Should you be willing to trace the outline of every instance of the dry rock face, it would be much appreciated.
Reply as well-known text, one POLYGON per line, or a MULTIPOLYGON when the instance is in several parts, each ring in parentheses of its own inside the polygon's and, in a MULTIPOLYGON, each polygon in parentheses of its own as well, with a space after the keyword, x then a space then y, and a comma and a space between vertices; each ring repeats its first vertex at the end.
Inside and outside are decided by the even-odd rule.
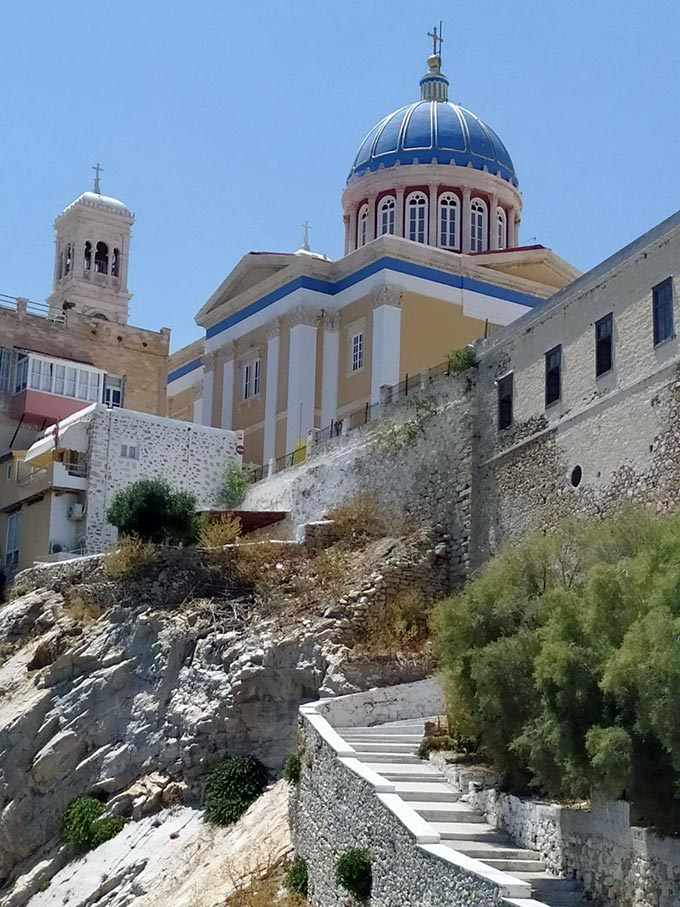
MULTIPOLYGON (((215 571, 198 553, 166 553, 150 574, 127 582, 112 582, 99 558, 25 572, 15 585, 18 596, 0 610, 0 645, 9 655, 0 666, 0 883, 9 892, 16 877, 55 853, 65 808, 76 797, 87 793, 105 798, 111 811, 137 819, 178 802, 199 806, 205 770, 226 754, 251 753, 273 770, 277 770, 290 749, 300 703, 316 699, 326 683, 327 693, 355 691, 377 681, 396 683, 422 675, 423 666, 413 662, 400 665, 351 658, 352 638, 373 594, 381 597, 381 583, 372 578, 326 612, 283 624, 254 614, 253 604, 225 570, 215 571)), ((398 553, 422 575, 421 562, 447 564, 422 538, 415 547, 388 545, 386 576, 403 576, 398 553)))

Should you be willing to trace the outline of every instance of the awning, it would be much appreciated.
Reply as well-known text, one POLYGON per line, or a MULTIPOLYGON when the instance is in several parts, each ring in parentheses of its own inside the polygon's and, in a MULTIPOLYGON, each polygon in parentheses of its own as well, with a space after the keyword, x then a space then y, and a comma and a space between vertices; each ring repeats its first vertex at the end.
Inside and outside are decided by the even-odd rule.
POLYGON ((36 441, 27 452, 23 462, 30 462, 33 467, 45 467, 52 461, 55 450, 60 449, 74 450, 85 453, 88 449, 88 430, 89 420, 82 420, 69 423, 69 419, 53 426, 45 432, 45 436, 36 441))

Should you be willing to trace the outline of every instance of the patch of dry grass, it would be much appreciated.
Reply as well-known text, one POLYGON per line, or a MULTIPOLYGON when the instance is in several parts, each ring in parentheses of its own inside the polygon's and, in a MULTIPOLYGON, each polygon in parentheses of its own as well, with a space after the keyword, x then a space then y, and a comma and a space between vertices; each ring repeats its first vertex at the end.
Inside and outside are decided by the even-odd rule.
POLYGON ((363 629, 357 642, 357 651, 366 655, 391 655, 410 654, 421 651, 429 639, 429 619, 430 607, 421 592, 415 589, 411 589, 400 594, 382 606, 371 606, 363 629))
POLYGON ((234 544, 242 534, 242 527, 240 519, 236 516, 228 514, 223 514, 219 519, 207 521, 202 525, 199 535, 198 543, 200 547, 209 548, 222 548, 227 545, 234 544))
POLYGON ((387 531, 386 520, 376 497, 370 494, 365 493, 356 496, 342 505, 335 508, 328 513, 326 518, 334 521, 337 539, 343 543, 352 545, 363 544, 373 539, 384 537, 387 531))
POLYGON ((105 570, 110 578, 118 580, 132 578, 157 561, 157 552, 154 546, 135 537, 129 536, 124 536, 120 539, 117 549, 106 556, 104 563, 105 570))
POLYGON ((236 877, 227 869, 231 885, 235 887, 235 891, 226 898, 225 907, 300 907, 307 904, 307 900, 289 893, 283 887, 284 876, 288 865, 286 860, 273 863, 268 861, 262 866, 248 869, 246 873, 236 877))

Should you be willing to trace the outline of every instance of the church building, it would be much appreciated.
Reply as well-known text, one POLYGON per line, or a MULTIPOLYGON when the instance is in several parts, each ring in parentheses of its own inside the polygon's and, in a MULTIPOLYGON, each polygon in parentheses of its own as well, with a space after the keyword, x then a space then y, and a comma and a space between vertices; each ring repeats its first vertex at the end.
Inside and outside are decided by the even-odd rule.
POLYGON ((549 249, 539 245, 522 246, 519 238, 522 198, 513 161, 498 135, 473 112, 449 100, 449 81, 443 73, 438 36, 434 30, 434 51, 420 85, 420 98, 381 118, 360 143, 343 192, 344 256, 336 262, 310 250, 307 240, 296 253, 249 252, 241 260, 195 315, 204 336, 171 356, 168 380, 168 403, 170 416, 245 432, 245 462, 264 465, 301 450, 311 429, 334 431, 353 420, 369 419, 372 408, 393 386, 419 380, 423 371, 441 364, 450 352, 496 332, 576 278, 579 272, 549 249))

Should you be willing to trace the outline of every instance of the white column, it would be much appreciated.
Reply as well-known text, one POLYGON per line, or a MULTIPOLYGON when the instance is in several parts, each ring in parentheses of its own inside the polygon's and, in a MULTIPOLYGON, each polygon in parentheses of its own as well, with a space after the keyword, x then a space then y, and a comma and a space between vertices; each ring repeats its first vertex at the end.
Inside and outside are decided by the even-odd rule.
POLYGON ((200 420, 201 424, 208 426, 212 425, 213 394, 214 384, 215 353, 207 353, 202 357, 203 361, 203 389, 201 413, 200 420))
POLYGON ((321 428, 326 428, 337 416, 337 403, 339 372, 339 322, 337 317, 326 316, 324 324, 321 399, 321 428))
POLYGON ((461 244, 462 252, 469 253, 471 246, 471 212, 470 208, 471 198, 471 190, 468 188, 463 188, 462 215, 462 231, 461 244))
POLYGON ((497 195, 492 195, 490 198, 489 223, 489 249, 493 251, 498 250, 498 224, 497 217, 498 199, 497 195))
POLYGON ((343 216, 344 228, 344 243, 345 255, 349 254, 350 248, 350 216, 346 212, 343 216))
POLYGON ((304 441, 310 428, 314 427, 314 412, 316 381, 316 371, 317 311, 308 306, 302 306, 290 314, 290 332, 286 440, 286 453, 292 452, 300 441, 304 441))
POLYGON ((398 187, 396 190, 396 200, 395 223, 395 236, 404 237, 404 199, 405 191, 404 187, 398 187))
POLYGON ((357 214, 358 212, 356 204, 351 204, 349 211, 350 222, 349 227, 349 250, 350 252, 355 250, 357 246, 357 214))
POLYGON ((232 341, 220 349, 224 360, 223 365, 222 388, 222 401, 220 425, 221 429, 231 430, 233 426, 233 400, 234 394, 235 356, 235 347, 232 341))
POLYGON ((202 412, 203 406, 202 402, 203 392, 203 382, 201 381, 193 387, 193 392, 194 398, 192 416, 192 422, 196 424, 201 424, 202 412))
POLYGON ((403 292, 400 288, 385 285, 376 290, 373 300, 372 345, 371 370, 371 404, 380 403, 380 388, 384 385, 393 386, 399 382, 400 374, 401 318, 401 303, 403 292))
POLYGON ((277 319, 268 325, 268 337, 266 367, 264 432, 263 451, 263 463, 267 463, 270 459, 275 457, 276 435, 276 420, 278 397, 279 375, 280 331, 279 321, 277 319))
POLYGON ((429 184, 429 233, 428 244, 432 246, 438 246, 439 242, 437 226, 438 214, 438 184, 429 184))
POLYGON ((373 241, 376 237, 376 195, 371 195, 368 199, 368 228, 367 241, 373 241))

